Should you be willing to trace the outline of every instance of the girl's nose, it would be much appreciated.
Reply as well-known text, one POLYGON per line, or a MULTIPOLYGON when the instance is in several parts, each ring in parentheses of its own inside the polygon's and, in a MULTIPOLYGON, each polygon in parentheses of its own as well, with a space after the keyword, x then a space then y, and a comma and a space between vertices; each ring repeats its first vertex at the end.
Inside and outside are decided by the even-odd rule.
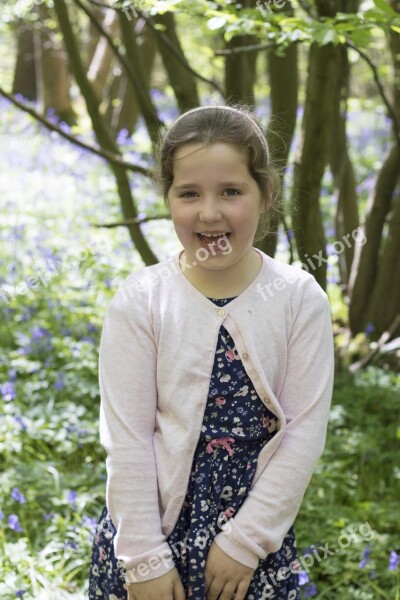
POLYGON ((212 198, 205 199, 201 206, 199 213, 199 217, 201 221, 211 222, 220 220, 222 215, 221 216, 221 211, 216 200, 212 196, 212 198))

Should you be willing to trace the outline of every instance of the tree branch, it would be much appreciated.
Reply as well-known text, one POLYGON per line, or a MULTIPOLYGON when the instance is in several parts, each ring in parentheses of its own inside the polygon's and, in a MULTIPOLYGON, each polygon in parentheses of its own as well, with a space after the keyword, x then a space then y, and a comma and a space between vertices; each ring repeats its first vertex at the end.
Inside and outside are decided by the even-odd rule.
POLYGON ((134 224, 140 224, 151 221, 156 220, 167 219, 165 220, 171 219, 171 216, 167 214, 168 215, 158 215, 143 217, 139 217, 127 219, 111 223, 92 223, 92 226, 99 228, 113 228, 123 226, 128 226, 134 224))
POLYGON ((372 61, 365 52, 358 48, 352 43, 347 40, 345 43, 346 46, 352 49, 359 54, 372 70, 374 79, 379 91, 381 97, 388 111, 390 117, 393 123, 394 130, 397 143, 400 145, 400 127, 395 110, 394 109, 387 97, 383 86, 380 80, 376 65, 372 61))
POLYGON ((95 16, 84 4, 81 0, 72 0, 87 16, 99 33, 104 36, 112 51, 124 68, 136 94, 141 110, 145 120, 148 131, 153 143, 156 141, 158 132, 165 124, 159 119, 156 109, 145 92, 139 78, 129 62, 121 52, 114 42, 111 36, 104 29, 95 16))
POLYGON ((139 173, 150 178, 151 178, 151 174, 150 169, 125 161, 116 154, 110 152, 104 149, 90 145, 69 134, 62 129, 45 118, 32 108, 20 102, 13 96, 0 87, 0 95, 8 100, 14 105, 34 118, 45 126, 50 130, 55 132, 72 143, 90 152, 103 158, 109 162, 131 171, 139 173))
MULTIPOLYGON (((174 46, 166 35, 156 27, 151 18, 147 16, 137 8, 135 8, 136 14, 145 21, 159 39, 171 52, 182 65, 185 69, 198 79, 206 83, 215 89, 224 97, 224 92, 215 82, 206 78, 193 69, 186 61, 184 57, 174 46)), ((117 6, 109 6, 97 0, 88 0, 92 3, 100 7, 120 11, 122 9, 117 6)))

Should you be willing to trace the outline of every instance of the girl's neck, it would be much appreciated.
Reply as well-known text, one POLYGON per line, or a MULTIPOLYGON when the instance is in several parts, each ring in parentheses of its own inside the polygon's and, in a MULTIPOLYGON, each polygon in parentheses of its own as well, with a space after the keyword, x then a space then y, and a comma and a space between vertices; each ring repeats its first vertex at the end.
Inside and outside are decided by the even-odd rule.
POLYGON ((181 259, 184 264, 186 252, 182 251, 179 262, 182 273, 191 284, 202 294, 210 298, 225 298, 237 296, 247 288, 257 276, 262 266, 263 259, 261 255, 252 247, 247 254, 237 263, 231 267, 226 269, 208 270, 201 267, 191 266, 191 261, 187 259, 186 264, 192 267, 182 270, 181 259))

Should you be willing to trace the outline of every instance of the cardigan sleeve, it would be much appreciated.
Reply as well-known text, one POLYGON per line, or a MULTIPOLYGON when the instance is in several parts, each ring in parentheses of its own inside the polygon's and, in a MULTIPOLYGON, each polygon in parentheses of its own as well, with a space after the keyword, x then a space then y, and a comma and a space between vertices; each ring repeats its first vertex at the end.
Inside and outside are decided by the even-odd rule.
POLYGON ((215 536, 215 543, 230 557, 251 568, 257 568, 259 560, 279 550, 288 531, 294 523, 304 495, 318 460, 322 453, 325 445, 333 387, 334 371, 334 344, 329 299, 312 276, 305 283, 299 309, 295 316, 287 346, 287 369, 280 392, 277 397, 285 415, 286 425, 282 440, 235 515, 229 521, 230 527, 215 536))
POLYGON ((124 569, 126 583, 132 583, 154 579, 170 571, 174 566, 171 550, 162 532, 158 496, 157 472, 153 444, 157 402, 156 366, 157 354, 147 309, 144 299, 145 295, 138 294, 134 299, 127 297, 124 281, 107 308, 101 335, 99 353, 100 417, 100 442, 107 452, 106 465, 107 473, 106 504, 117 532, 114 539, 115 554, 124 569))

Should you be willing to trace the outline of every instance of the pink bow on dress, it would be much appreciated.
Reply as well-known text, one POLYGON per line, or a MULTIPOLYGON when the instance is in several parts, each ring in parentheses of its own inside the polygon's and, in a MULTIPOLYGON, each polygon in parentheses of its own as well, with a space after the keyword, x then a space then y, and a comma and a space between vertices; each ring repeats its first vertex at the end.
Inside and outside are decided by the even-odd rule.
POLYGON ((234 443, 235 439, 231 437, 223 437, 221 438, 215 438, 210 441, 207 445, 206 449, 207 453, 212 453, 214 450, 214 446, 221 445, 228 451, 230 457, 234 454, 234 450, 229 446, 228 442, 234 443))

